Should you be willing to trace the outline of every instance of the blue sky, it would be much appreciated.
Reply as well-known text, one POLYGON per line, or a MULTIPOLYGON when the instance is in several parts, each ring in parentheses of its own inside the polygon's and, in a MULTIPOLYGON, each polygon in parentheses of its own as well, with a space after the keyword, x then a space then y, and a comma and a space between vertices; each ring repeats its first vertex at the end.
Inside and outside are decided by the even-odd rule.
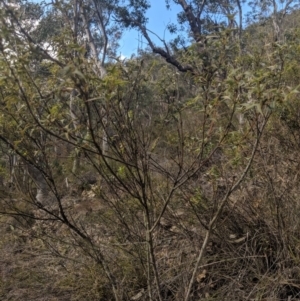
MULTIPOLYGON (((168 41, 172 37, 166 28, 169 23, 177 23, 177 16, 178 12, 182 11, 181 6, 177 5, 170 1, 171 9, 167 11, 166 7, 165 0, 150 0, 151 7, 147 13, 148 20, 147 28, 152 31, 160 37, 168 41)), ((129 58, 132 54, 136 54, 139 47, 144 48, 148 45, 143 37, 135 30, 125 31, 120 42, 120 47, 118 51, 118 54, 129 58)), ((158 45, 162 45, 160 41, 153 35, 149 33, 154 42, 158 45)), ((216 15, 213 17, 217 20, 225 17, 222 15, 216 15)), ((243 5, 244 15, 248 10, 247 5, 245 4, 243 5)))
MULTIPOLYGON (((166 9, 165 2, 164 0, 151 0, 151 7, 148 11, 147 16, 149 20, 147 27, 152 31, 156 33, 159 37, 169 40, 171 36, 166 28, 169 23, 176 23, 177 18, 177 14, 180 10, 180 6, 172 4, 170 11, 166 9)), ((124 33, 121 41, 120 42, 119 54, 123 56, 130 57, 134 53, 136 54, 139 47, 143 48, 147 45, 145 41, 141 36, 136 30, 129 30, 124 33)), ((153 40, 157 43, 160 41, 152 35, 153 40)))

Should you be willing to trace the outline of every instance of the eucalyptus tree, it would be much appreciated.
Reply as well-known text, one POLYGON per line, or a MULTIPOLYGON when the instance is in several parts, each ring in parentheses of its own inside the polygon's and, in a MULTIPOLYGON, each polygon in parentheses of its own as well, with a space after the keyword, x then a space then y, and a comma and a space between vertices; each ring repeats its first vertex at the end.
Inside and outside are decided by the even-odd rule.
POLYGON ((120 21, 122 21, 125 27, 135 28, 140 31, 142 35, 145 39, 153 52, 162 56, 169 63, 176 67, 180 72, 196 72, 192 65, 186 64, 181 60, 175 54, 178 49, 185 49, 192 44, 197 44, 200 52, 205 52, 209 36, 217 38, 222 31, 227 30, 231 31, 233 35, 241 38, 243 22, 243 18, 242 1, 238 0, 228 1, 203 1, 169 0, 165 1, 166 5, 166 9, 170 9, 174 6, 180 6, 180 11, 177 16, 177 23, 169 24, 165 27, 173 34, 177 36, 171 41, 166 41, 162 38, 160 38, 163 46, 156 45, 151 36, 151 28, 148 28, 146 14, 147 10, 150 6, 150 2, 145 0, 131 0, 129 5, 125 5, 117 7, 117 15, 120 21))
MULTIPOLYGON (((104 64, 109 60, 109 56, 114 55, 116 50, 121 33, 119 24, 112 20, 112 11, 116 3, 101 1, 78 1, 47 3, 41 4, 17 1, 2 1, 1 5, 2 9, 2 53, 4 59, 11 69, 13 61, 29 54, 28 60, 24 62, 33 82, 37 79, 44 78, 52 74, 47 70, 55 66, 65 73, 76 70, 81 74, 77 67, 82 58, 87 59, 92 73, 100 79, 104 77, 106 72, 104 64)), ((54 86, 45 91, 38 90, 43 99, 46 92, 48 96, 62 89, 64 93, 69 92, 69 114, 79 142, 85 134, 80 123, 87 119, 82 114, 81 105, 82 92, 78 90, 75 82, 70 86, 64 87, 63 79, 58 78, 54 86)), ((76 147, 73 171, 74 173, 79 164, 80 150, 76 147)), ((42 100, 39 105, 40 112, 45 109, 44 105, 49 104, 48 100, 42 100)), ((103 131, 103 147, 106 148, 106 132, 103 131)), ((40 90, 39 85, 35 87, 40 90)))
POLYGON ((289 14, 298 9, 300 2, 297 0, 282 0, 278 1, 272 0, 273 1, 267 0, 261 1, 250 1, 248 4, 250 8, 249 12, 247 14, 247 21, 249 24, 257 22, 263 25, 267 25, 267 23, 271 23, 272 32, 273 36, 273 41, 277 42, 282 42, 284 39, 285 24, 285 20, 289 18, 289 14))

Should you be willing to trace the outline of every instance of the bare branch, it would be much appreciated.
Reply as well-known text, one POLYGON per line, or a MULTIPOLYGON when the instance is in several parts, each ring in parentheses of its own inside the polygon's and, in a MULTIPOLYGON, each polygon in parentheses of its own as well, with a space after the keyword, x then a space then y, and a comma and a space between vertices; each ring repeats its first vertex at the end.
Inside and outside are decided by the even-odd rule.
POLYGON ((166 59, 167 62, 176 67, 179 71, 184 72, 190 72, 193 74, 195 73, 193 68, 190 66, 184 66, 164 49, 159 47, 156 47, 149 36, 146 29, 143 25, 139 24, 138 25, 143 35, 146 39, 153 52, 159 54, 166 59))

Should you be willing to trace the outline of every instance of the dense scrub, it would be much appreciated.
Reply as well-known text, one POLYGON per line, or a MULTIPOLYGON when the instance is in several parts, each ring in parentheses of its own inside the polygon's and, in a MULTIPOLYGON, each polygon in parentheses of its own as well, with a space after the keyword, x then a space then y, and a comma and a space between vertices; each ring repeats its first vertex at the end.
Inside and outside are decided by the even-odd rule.
MULTIPOLYGON (((141 52, 137 59, 99 61, 97 56, 106 51, 102 40, 95 43, 90 38, 89 47, 81 45, 80 34, 75 42, 70 34, 76 31, 68 24, 45 36, 54 43, 56 55, 50 56, 24 34, 17 22, 23 15, 17 16, 5 7, 15 23, 7 23, 5 12, 1 13, 2 28, 0 41, 0 140, 1 162, 0 236, 1 261, 0 300, 296 300, 300 298, 300 269, 299 266, 299 33, 296 27, 275 35, 270 34, 270 24, 267 22, 265 35, 257 29, 257 36, 249 39, 249 33, 257 27, 254 25, 241 33, 229 27, 205 37, 202 43, 190 43, 189 46, 163 54, 162 49, 154 51, 156 54, 141 52), (104 47, 97 55, 96 47, 104 47)), ((91 11, 82 8, 78 32, 88 32, 95 22, 91 11)), ((57 6, 57 22, 69 16, 69 7, 57 6)), ((40 37, 37 32, 29 33, 40 37)), ((108 29, 108 36, 114 27, 108 29)))

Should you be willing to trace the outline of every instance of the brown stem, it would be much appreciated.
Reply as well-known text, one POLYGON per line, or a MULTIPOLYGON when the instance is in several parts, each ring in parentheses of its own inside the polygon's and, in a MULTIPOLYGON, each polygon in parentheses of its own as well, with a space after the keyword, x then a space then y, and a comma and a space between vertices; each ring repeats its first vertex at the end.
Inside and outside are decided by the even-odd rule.
POLYGON ((213 229, 221 214, 231 194, 239 187, 241 183, 244 179, 248 172, 251 166, 256 152, 258 147, 261 136, 262 136, 263 130, 268 120, 269 115, 264 118, 263 124, 260 129, 258 129, 257 137, 254 145, 250 159, 247 165, 238 180, 231 187, 227 192, 221 201, 220 205, 219 205, 218 209, 211 220, 203 242, 196 262, 189 284, 185 297, 184 301, 188 301, 190 296, 191 291, 193 286, 197 271, 202 260, 205 254, 206 248, 211 234, 213 229))

